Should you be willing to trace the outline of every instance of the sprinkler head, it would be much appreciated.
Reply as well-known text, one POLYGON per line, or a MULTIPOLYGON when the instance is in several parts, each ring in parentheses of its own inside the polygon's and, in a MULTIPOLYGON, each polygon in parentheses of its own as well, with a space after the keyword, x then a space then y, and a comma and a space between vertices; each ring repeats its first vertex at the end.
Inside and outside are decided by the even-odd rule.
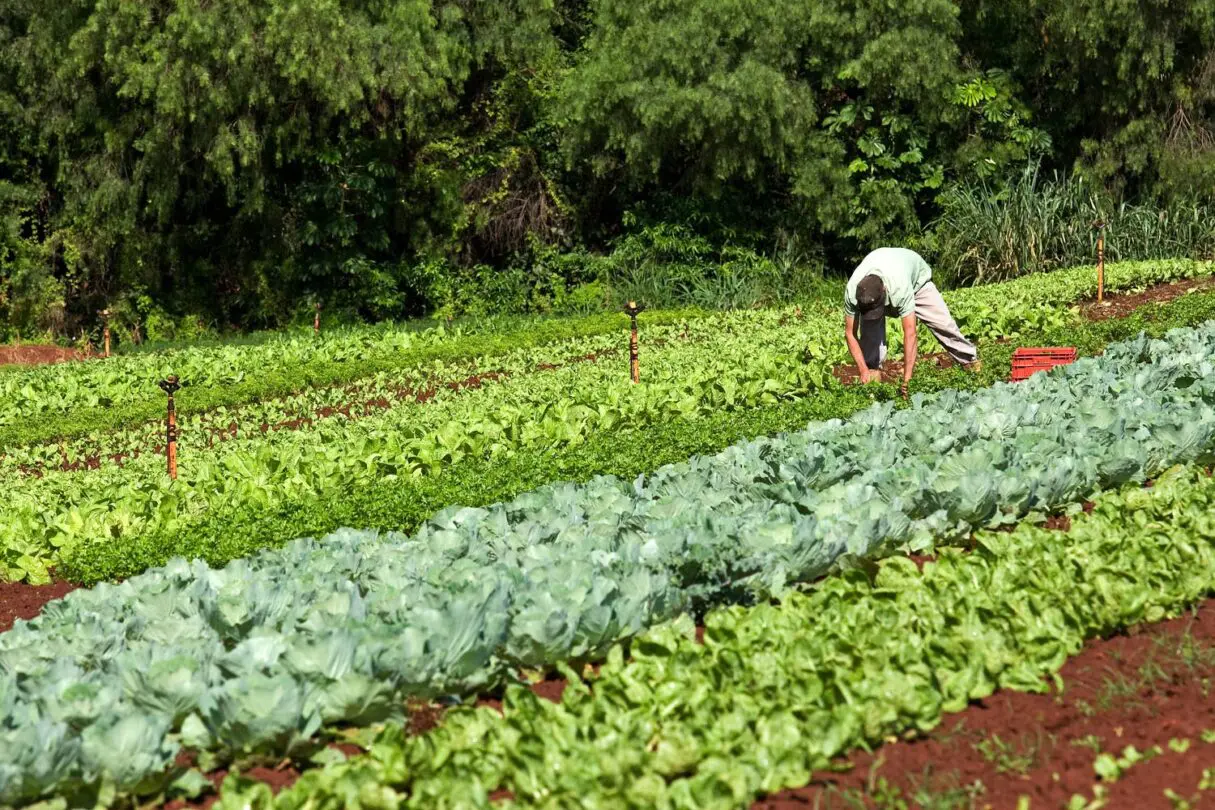
POLYGON ((639 305, 634 301, 629 301, 623 310, 625 314, 629 315, 631 318, 635 318, 646 309, 644 305, 639 305))
POLYGON ((179 378, 175 375, 171 375, 165 380, 160 381, 159 385, 168 395, 172 396, 180 387, 179 378))

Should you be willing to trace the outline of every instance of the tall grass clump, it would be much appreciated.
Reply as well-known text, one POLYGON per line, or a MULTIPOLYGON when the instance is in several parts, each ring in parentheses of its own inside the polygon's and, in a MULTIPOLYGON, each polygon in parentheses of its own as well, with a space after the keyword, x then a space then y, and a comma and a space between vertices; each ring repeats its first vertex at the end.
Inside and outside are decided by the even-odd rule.
POLYGON ((1031 273, 1042 272, 1095 261, 1097 234, 1094 221, 1106 221, 1106 256, 1109 261, 1164 259, 1182 257, 1207 258, 1215 254, 1215 208, 1196 202, 1163 207, 1154 203, 1111 202, 1106 194, 1080 176, 1041 178, 1038 166, 1031 166, 1013 182, 999 188, 986 183, 964 183, 956 186, 941 196, 942 213, 930 226, 921 246, 943 278, 955 284, 978 284, 999 282, 1031 273))

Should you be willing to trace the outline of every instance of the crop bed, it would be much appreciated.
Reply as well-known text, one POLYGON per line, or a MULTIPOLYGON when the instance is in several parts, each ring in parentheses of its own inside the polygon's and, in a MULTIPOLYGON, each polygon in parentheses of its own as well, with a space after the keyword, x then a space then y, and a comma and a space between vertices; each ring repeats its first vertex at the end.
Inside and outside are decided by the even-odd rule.
MULTIPOLYGON (((157 418, 163 411, 163 399, 155 398, 155 381, 176 373, 194 393, 180 406, 184 415, 296 394, 311 388, 339 387, 382 374, 439 363, 460 363, 574 339, 617 333, 628 320, 621 314, 562 319, 512 318, 490 319, 472 326, 420 328, 415 324, 346 328, 315 336, 310 332, 268 334, 259 340, 242 343, 120 355, 108 359, 40 367, 7 373, 0 378, 0 448, 131 427, 157 418)), ((707 312, 654 312, 649 319, 655 326, 704 318, 707 312)))
MULTIPOLYGON (((354 795, 392 807, 745 807, 765 793, 805 784, 846 751, 899 736, 924 737, 975 701, 998 701, 997 688, 1043 694, 1069 656, 1082 652, 1084 640, 1184 613, 1215 586, 1215 536, 1208 515, 1215 488, 1206 472, 1176 470, 1152 487, 1101 496, 1090 514, 1077 514, 1068 544, 1053 543, 1054 531, 1023 526, 1010 533, 981 534, 967 551, 946 550, 924 567, 894 558, 867 575, 858 572, 831 578, 810 594, 789 594, 778 604, 714 611, 700 633, 686 620, 653 630, 593 671, 564 668, 567 680, 558 704, 537 695, 538 688, 510 687, 500 705, 451 709, 437 727, 418 737, 391 725, 366 743, 369 754, 308 769, 272 802, 275 807, 325 806, 354 795)), ((223 786, 224 801, 270 808, 272 791, 260 781, 230 774, 223 786)), ((1157 740, 1163 748, 1172 739, 1162 732, 1157 740)))

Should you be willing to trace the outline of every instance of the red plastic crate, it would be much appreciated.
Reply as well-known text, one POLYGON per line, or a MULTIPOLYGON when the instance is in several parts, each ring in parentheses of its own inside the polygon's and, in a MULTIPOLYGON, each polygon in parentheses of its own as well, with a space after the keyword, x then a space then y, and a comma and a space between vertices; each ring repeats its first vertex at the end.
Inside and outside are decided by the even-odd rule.
POLYGON ((1018 348, 1013 354, 1011 381, 1017 381, 1024 380, 1036 372, 1050 369, 1058 365, 1066 365, 1075 361, 1077 354, 1076 349, 1072 347, 1045 347, 1041 348, 1018 348))

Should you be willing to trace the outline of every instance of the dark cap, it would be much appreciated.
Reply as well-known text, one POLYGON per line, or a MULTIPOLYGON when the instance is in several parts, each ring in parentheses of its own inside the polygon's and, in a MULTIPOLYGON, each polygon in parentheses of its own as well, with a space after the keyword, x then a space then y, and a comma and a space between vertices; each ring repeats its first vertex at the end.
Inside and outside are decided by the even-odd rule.
POLYGON ((858 283, 856 291, 857 309, 863 320, 869 321, 883 318, 885 313, 885 291, 884 284, 881 278, 874 273, 865 277, 858 283))

